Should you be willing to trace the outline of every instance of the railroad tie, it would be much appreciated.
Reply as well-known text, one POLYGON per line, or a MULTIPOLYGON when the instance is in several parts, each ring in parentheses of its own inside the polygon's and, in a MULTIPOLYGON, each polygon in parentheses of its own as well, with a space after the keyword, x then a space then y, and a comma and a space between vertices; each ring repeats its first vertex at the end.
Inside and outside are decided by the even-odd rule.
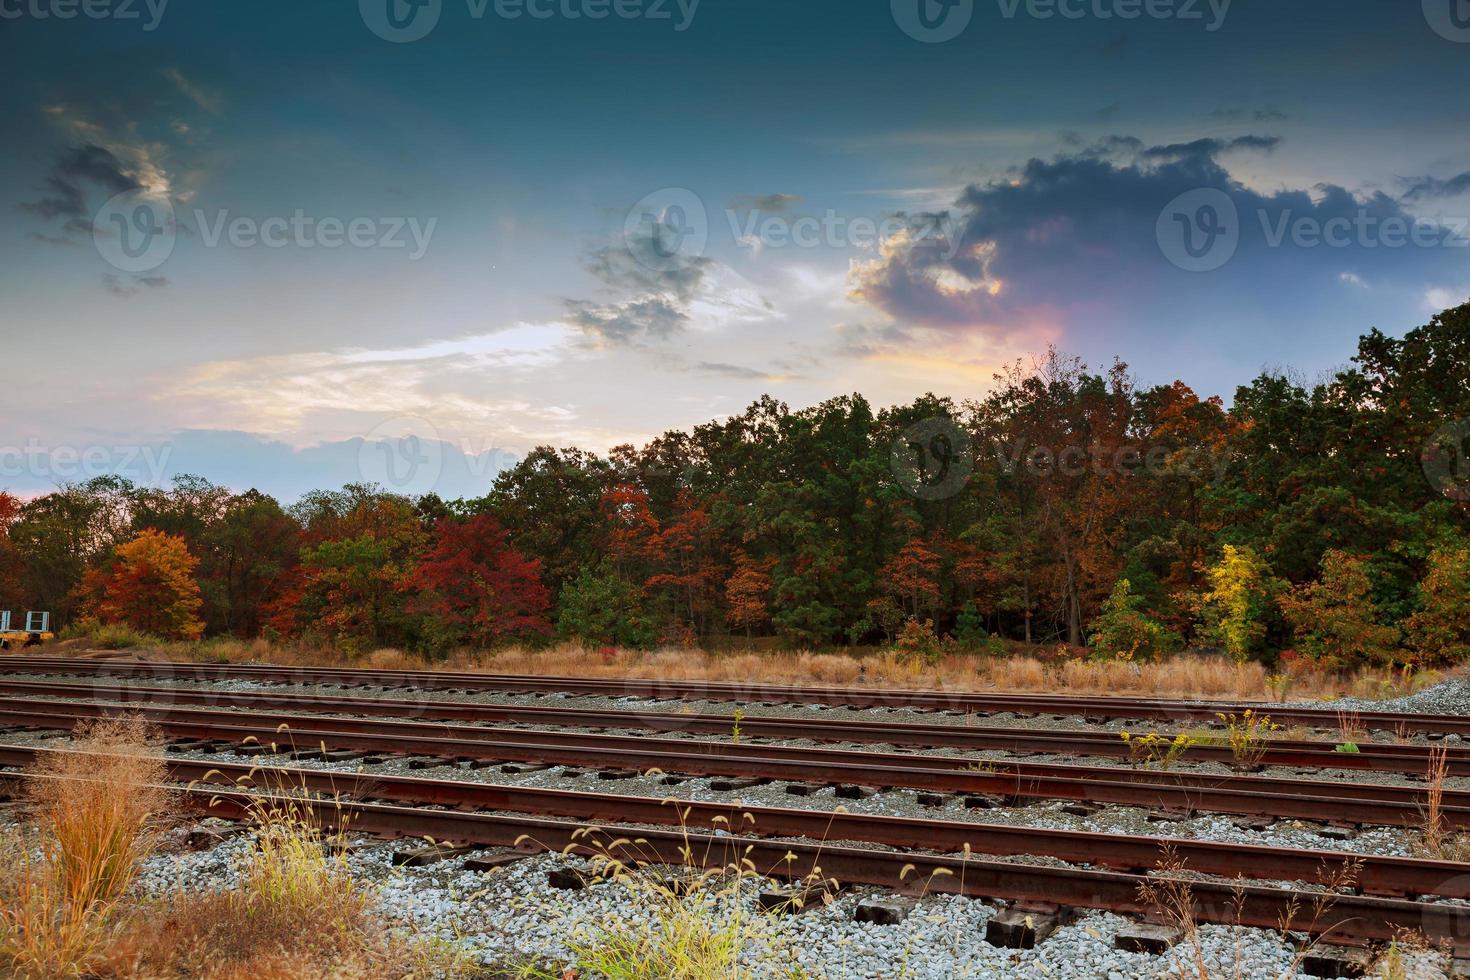
POLYGON ((1319 944, 1311 947, 1302 960, 1301 969, 1307 976, 1330 978, 1365 976, 1372 967, 1373 955, 1366 948, 1319 944))
POLYGON ((474 845, 457 845, 437 843, 404 851, 395 851, 392 857, 392 866, 403 867, 423 867, 479 849, 474 845))
POLYGON ((826 787, 822 784, 812 783, 793 783, 785 786, 785 792, 791 795, 804 797, 813 795, 826 787))
POLYGON ((1019 905, 1005 909, 988 920, 986 928, 986 941, 992 946, 1011 949, 1032 949, 1039 942, 1047 938, 1071 918, 1072 910, 1048 905, 1025 906, 1019 905))
MULTIPOLYGON (((500 772, 508 774, 521 774, 538 772, 556 768, 555 764, 548 763, 512 762, 500 766, 500 772)), ((475 764, 481 760, 473 760, 469 768, 482 768, 475 764)))
POLYGON ((504 853, 483 856, 466 859, 463 865, 464 870, 479 873, 487 873, 521 861, 530 856, 529 854, 520 852, 506 852, 504 853))
POLYGON ((726 792, 742 790, 767 785, 773 780, 762 777, 754 777, 734 778, 724 777, 710 780, 709 787, 712 791, 721 792, 726 792))
POLYGON ((803 882, 790 886, 781 886, 761 891, 758 898, 759 909, 764 912, 778 914, 797 914, 809 908, 823 907, 836 897, 842 887, 828 878, 818 882, 803 882))
POLYGON ((1137 923, 1125 926, 1114 936, 1114 948, 1121 951, 1162 955, 1183 939, 1182 930, 1176 928, 1150 923, 1137 923))
POLYGON ((917 904, 917 899, 910 896, 889 896, 868 898, 859 903, 854 913, 854 921, 884 925, 896 925, 902 923, 917 904))

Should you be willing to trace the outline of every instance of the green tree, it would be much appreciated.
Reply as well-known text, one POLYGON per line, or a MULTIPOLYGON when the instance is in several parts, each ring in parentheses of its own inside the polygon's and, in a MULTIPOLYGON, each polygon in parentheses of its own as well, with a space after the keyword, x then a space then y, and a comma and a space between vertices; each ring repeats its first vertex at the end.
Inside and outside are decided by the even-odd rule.
POLYGON ((610 568, 604 567, 597 570, 585 569, 563 590, 558 626, 563 635, 580 639, 587 643, 631 647, 649 647, 657 637, 657 625, 644 613, 641 590, 622 579, 610 568))
POLYGON ((1133 593, 1127 578, 1118 580, 1093 623, 1088 645, 1100 656, 1131 659, 1137 656, 1150 656, 1176 649, 1180 642, 1179 637, 1145 612, 1145 597, 1133 593))

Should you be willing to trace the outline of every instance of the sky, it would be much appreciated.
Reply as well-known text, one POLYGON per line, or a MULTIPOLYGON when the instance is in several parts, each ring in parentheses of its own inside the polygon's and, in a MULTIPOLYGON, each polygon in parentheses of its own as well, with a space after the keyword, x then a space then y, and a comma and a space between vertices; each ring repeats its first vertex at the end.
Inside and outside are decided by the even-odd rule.
POLYGON ((982 398, 1000 367, 1056 346, 1100 369, 1121 357, 1142 386, 1182 381, 1228 399, 1262 370, 1290 369, 1309 382, 1346 364, 1367 329, 1400 334, 1470 294, 1470 0, 247 0, 0 0, 0 357, 0 488, 26 495, 109 471, 152 485, 184 472, 293 499, 308 489, 361 480, 449 497, 482 495, 497 472, 540 444, 599 451, 736 413, 764 393, 800 408, 856 390, 881 407, 931 393, 982 398))

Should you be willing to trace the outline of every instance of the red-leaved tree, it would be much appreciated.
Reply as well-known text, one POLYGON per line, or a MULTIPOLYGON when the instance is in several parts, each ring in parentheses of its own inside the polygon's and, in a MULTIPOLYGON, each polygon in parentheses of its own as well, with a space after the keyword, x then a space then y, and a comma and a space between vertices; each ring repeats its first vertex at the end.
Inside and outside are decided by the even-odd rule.
POLYGON ((436 527, 433 543, 417 568, 417 583, 424 593, 426 610, 458 633, 458 639, 476 646, 490 646, 507 639, 528 639, 548 636, 552 628, 547 615, 551 596, 540 580, 541 561, 527 557, 509 543, 507 532, 493 516, 481 515, 465 521, 441 520, 436 527))

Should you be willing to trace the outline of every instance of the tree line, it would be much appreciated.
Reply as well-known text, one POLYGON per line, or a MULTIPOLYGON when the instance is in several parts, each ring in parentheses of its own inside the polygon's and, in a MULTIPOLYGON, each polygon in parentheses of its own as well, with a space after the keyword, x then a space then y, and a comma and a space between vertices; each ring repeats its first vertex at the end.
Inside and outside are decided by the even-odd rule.
POLYGON ((1055 350, 1005 369, 987 395, 960 402, 931 395, 879 411, 855 393, 798 411, 765 396, 737 415, 597 455, 578 449, 536 448, 474 500, 407 497, 368 484, 310 493, 288 506, 256 490, 237 493, 191 475, 158 489, 104 476, 23 502, 0 492, 0 609, 51 609, 60 624, 117 623, 172 639, 214 635, 315 639, 358 650, 390 645, 430 652, 574 636, 596 645, 695 644, 708 636, 774 637, 796 646, 891 643, 933 655, 952 648, 992 649, 1003 640, 1090 645, 1106 656, 1146 656, 1186 646, 1219 648, 1238 658, 1331 665, 1456 662, 1470 655, 1470 304, 1443 312, 1399 339, 1374 330, 1361 338, 1350 365, 1313 384, 1274 370, 1237 389, 1230 405, 1181 383, 1140 389, 1120 361, 1099 372, 1055 350))

